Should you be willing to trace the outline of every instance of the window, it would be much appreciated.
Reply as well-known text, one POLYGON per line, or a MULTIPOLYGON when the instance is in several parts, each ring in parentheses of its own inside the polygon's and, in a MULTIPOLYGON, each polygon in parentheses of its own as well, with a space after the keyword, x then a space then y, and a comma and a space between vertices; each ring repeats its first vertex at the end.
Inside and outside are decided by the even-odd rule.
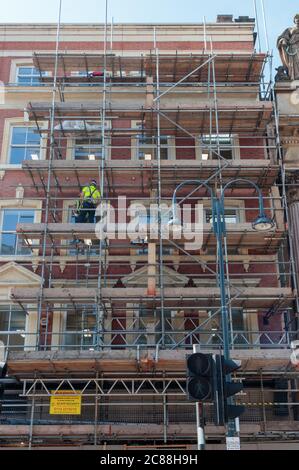
POLYGON ((233 159, 234 151, 234 141, 233 137, 228 134, 219 134, 219 136, 213 134, 211 135, 205 135, 201 136, 200 140, 202 145, 202 160, 216 159, 221 158, 217 156, 218 152, 222 158, 229 160, 233 159), (219 147, 220 151, 218 151, 218 143, 219 147))
MULTIPOLYGON (((143 226, 147 226, 147 227, 151 224, 158 224, 158 206, 153 206, 152 209, 148 208, 146 210, 146 214, 144 209, 139 212, 138 216, 139 224, 143 226)), ((168 224, 172 218, 172 212, 170 208, 166 207, 161 207, 161 225, 168 225, 168 224)))
MULTIPOLYGON (((244 316, 242 308, 232 308, 231 312, 232 318, 232 325, 234 333, 234 341, 238 344, 242 344, 246 343, 246 339, 243 337, 244 333, 244 316)), ((222 334, 221 319, 220 314, 216 317, 215 317, 210 321, 209 328, 211 332, 211 336, 210 343, 215 344, 221 344, 222 334)), ((208 317, 211 318, 215 314, 215 310, 210 310, 208 313, 208 317)), ((209 335, 205 335, 208 341, 209 335)))
POLYGON ((26 316, 23 310, 19 309, 15 306, 11 305, 0 305, 0 339, 4 344, 4 346, 10 349, 22 349, 24 345, 25 332, 26 324, 26 316))
MULTIPOLYGON (((135 203, 132 207, 130 215, 138 227, 138 231, 139 235, 138 239, 130 241, 132 245, 142 243, 147 244, 147 236, 150 232, 157 235, 158 233, 158 205, 154 205, 150 208, 146 208, 146 212, 144 206, 140 206, 139 210, 139 205, 135 203)), ((172 218, 172 213, 170 209, 167 204, 163 204, 161 209, 162 213, 161 222, 161 231, 169 230, 169 223, 172 218)))
POLYGON ((17 224, 22 223, 34 223, 34 210, 11 210, 5 209, 2 213, 2 218, 1 222, 2 226, 1 239, 1 255, 29 255, 32 253, 30 247, 25 245, 23 241, 20 239, 16 233, 16 228, 17 224))
MULTIPOLYGON (((225 208, 225 222, 228 224, 235 224, 240 223, 240 209, 238 208, 225 208)), ((210 209, 206 209, 205 212, 205 219, 206 223, 212 223, 213 218, 212 215, 212 210, 210 209)))
MULTIPOLYGON (((139 322, 136 325, 136 329, 140 332, 136 339, 136 344, 141 345, 154 346, 162 341, 162 331, 161 312, 157 310, 147 309, 144 307, 140 307, 138 313, 139 322)), ((171 345, 173 342, 171 335, 172 330, 173 332, 172 323, 172 315, 170 310, 164 310, 164 315, 165 321, 164 328, 165 334, 164 338, 165 344, 171 345)))
POLYGON ((76 139, 75 144, 75 149, 74 156, 75 160, 85 160, 89 161, 100 160, 102 157, 102 148, 101 139, 89 138, 85 138, 83 139, 76 139))
POLYGON ((90 306, 83 306, 75 311, 71 310, 67 312, 64 340, 64 346, 68 349, 86 349, 93 350, 97 344, 98 337, 97 330, 97 308, 90 306))
POLYGON ((24 66, 20 66, 17 70, 17 84, 22 85, 33 86, 37 86, 41 84, 41 75, 46 77, 47 73, 42 71, 40 75, 40 73, 36 68, 32 67, 24 66))
POLYGON ((41 138, 38 132, 34 132, 38 129, 27 127, 13 127, 11 133, 11 139, 10 152, 9 163, 14 164, 21 164, 23 160, 39 160, 41 153, 41 138))
MULTIPOLYGON (((137 154, 138 160, 157 160, 158 156, 158 148, 157 150, 158 141, 157 137, 150 137, 143 135, 137 135, 137 154)), ((168 137, 166 136, 161 136, 160 141, 161 142, 160 153, 161 160, 168 160, 169 156, 169 152, 168 137)))

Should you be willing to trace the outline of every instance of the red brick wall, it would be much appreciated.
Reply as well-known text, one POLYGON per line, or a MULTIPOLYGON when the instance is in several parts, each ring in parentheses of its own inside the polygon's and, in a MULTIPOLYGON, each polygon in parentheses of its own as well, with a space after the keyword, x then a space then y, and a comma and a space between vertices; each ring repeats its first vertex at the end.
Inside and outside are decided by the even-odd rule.
MULTIPOLYGON (((204 42, 200 41, 158 41, 157 46, 160 51, 167 50, 185 50, 200 51, 204 50, 204 42)), ((92 50, 104 50, 104 43, 100 41, 87 42, 79 41, 77 42, 61 42, 59 46, 60 51, 83 50, 81 51, 92 50)), ((233 52, 237 50, 252 51, 253 49, 253 42, 236 42, 230 41, 220 42, 214 41, 213 46, 213 50, 225 51, 229 51, 233 52)), ((113 49, 126 51, 144 50, 149 51, 154 48, 154 41, 122 42, 115 41, 113 44, 113 49)), ((0 50, 37 50, 37 42, 20 42, 0 41, 0 50)), ((52 42, 38 42, 38 50, 55 51, 56 46, 54 41, 52 42)))
POLYGON ((265 157, 265 150, 263 146, 265 145, 264 139, 251 137, 250 138, 240 137, 239 139, 240 151, 240 155, 241 159, 264 159, 265 157))

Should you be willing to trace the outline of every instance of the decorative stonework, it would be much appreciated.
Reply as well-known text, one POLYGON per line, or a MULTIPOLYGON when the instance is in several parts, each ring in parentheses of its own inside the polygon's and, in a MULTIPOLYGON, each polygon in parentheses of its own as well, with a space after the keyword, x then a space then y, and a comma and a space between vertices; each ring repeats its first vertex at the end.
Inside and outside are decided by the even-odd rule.
POLYGON ((291 80, 299 80, 299 14, 296 14, 294 18, 295 27, 287 28, 278 38, 277 43, 277 47, 279 51, 284 70, 278 70, 279 76, 275 79, 281 80, 285 80, 287 77, 291 80))

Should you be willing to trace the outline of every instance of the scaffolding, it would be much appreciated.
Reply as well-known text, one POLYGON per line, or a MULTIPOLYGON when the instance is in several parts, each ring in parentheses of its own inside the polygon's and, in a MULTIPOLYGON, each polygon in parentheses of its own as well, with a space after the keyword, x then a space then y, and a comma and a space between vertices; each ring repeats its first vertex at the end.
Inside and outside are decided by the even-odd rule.
MULTIPOLYGON (((213 42, 205 38, 205 47, 201 54, 163 53, 159 50, 159 28, 153 25, 151 50, 146 53, 122 55, 113 52, 112 28, 109 48, 107 13, 103 33, 103 54, 60 52, 60 39, 62 30, 60 1, 55 53, 33 53, 34 64, 40 74, 41 88, 48 101, 27 103, 25 118, 35 125, 43 143, 44 160, 23 160, 22 168, 32 181, 24 188, 25 194, 33 189, 40 204, 38 222, 17 224, 15 235, 31 254, 17 257, 22 266, 40 274, 40 285, 11 287, 11 299, 27 316, 37 311, 37 333, 25 333, 26 345, 9 345, 15 334, 7 331, 7 356, 10 372, 21 380, 23 404, 3 405, 18 418, 8 419, 7 427, 0 423, 1 434, 26 442, 31 449, 41 437, 48 444, 57 431, 70 440, 66 426, 71 423, 78 431, 73 443, 92 443, 97 446, 102 442, 155 441, 163 443, 194 442, 196 437, 194 406, 185 399, 185 356, 195 345, 208 352, 219 352, 224 346, 219 320, 220 292, 217 283, 216 239, 211 226, 211 200, 205 187, 185 188, 180 194, 180 204, 188 200, 194 215, 194 206, 199 199, 204 206, 203 245, 199 250, 188 250, 185 246, 191 232, 179 238, 164 236, 164 210, 177 186, 185 180, 199 179, 210 185, 218 195, 228 181, 237 180, 227 192, 228 223, 224 246, 232 357, 242 361, 242 371, 234 376, 246 384, 246 397, 241 397, 249 408, 242 420, 244 439, 263 434, 266 440, 276 429, 277 416, 283 416, 279 429, 287 436, 289 431, 298 439, 299 429, 291 418, 298 394, 297 376, 290 366, 290 343, 298 336, 296 322, 298 300, 293 256, 286 223, 288 210, 285 172, 280 155, 279 126, 276 110, 274 125, 272 83, 265 83, 265 70, 272 57, 269 53, 214 53, 213 42), (120 196, 126 195, 128 203, 145 201, 157 205, 157 234, 144 240, 130 240, 126 233, 116 240, 107 231, 100 241, 93 224, 71 224, 70 215, 76 195, 89 178, 98 178, 103 200, 117 206, 120 196), (81 419, 53 419, 49 414, 49 397, 62 388, 80 392, 85 401, 81 419), (254 182, 262 189, 267 213, 275 222, 275 228, 266 234, 255 232, 249 222, 258 211, 258 193, 241 178, 254 182), (53 332, 53 317, 61 319, 63 315, 72 319, 66 331, 53 332), (77 140, 83 141, 83 159, 69 158, 76 152, 77 140), (11 432, 8 427, 26 424, 26 436, 11 432), (246 316, 247 326, 239 320, 239 311, 246 316), (270 319, 276 319, 274 328, 266 329, 270 319), (130 422, 126 434, 120 424, 130 422), (76 241, 86 240, 83 251, 76 241), (93 76, 94 70, 102 70, 102 75, 93 76), (107 425, 113 428, 112 437, 107 430, 107 425), (184 433, 177 436, 179 424, 184 433), (165 152, 176 157, 165 159, 165 152), (250 387, 258 382, 260 390, 250 387), (276 387, 276 380, 280 381, 282 389, 276 387), (45 425, 52 429, 45 435, 45 425)), ((223 438, 224 433, 211 428, 210 435, 223 438)), ((208 423, 212 423, 213 409, 207 408, 208 423)))

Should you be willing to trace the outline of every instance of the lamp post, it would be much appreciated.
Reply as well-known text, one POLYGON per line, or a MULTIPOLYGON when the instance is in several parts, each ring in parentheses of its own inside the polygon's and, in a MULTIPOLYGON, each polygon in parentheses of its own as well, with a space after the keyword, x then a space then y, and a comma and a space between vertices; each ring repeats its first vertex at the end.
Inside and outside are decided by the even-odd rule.
MULTIPOLYGON (((217 240, 218 268, 218 285, 220 289, 221 309, 221 319, 223 339, 223 351, 225 360, 230 360, 230 349, 229 326, 227 303, 227 297, 225 277, 225 268, 223 252, 223 243, 226 232, 225 212, 224 201, 226 190, 232 185, 238 182, 247 183, 255 188, 258 194, 259 202, 259 216, 252 222, 252 226, 255 231, 267 231, 272 229, 275 225, 273 221, 266 216, 264 206, 263 196, 260 188, 252 181, 245 179, 236 179, 228 182, 223 188, 220 197, 217 197, 211 187, 206 182, 199 180, 188 180, 181 183, 174 191, 172 202, 172 212, 173 218, 170 223, 175 224, 180 223, 177 214, 177 193, 183 187, 189 185, 195 185, 199 187, 203 186, 207 189, 210 195, 212 203, 212 221, 213 231, 217 240)), ((236 425, 235 420, 230 419, 228 423, 227 436, 233 438, 236 434, 236 425)), ((230 398, 231 404, 233 404, 233 398, 230 398)), ((228 383, 232 379, 228 377, 228 383)))

